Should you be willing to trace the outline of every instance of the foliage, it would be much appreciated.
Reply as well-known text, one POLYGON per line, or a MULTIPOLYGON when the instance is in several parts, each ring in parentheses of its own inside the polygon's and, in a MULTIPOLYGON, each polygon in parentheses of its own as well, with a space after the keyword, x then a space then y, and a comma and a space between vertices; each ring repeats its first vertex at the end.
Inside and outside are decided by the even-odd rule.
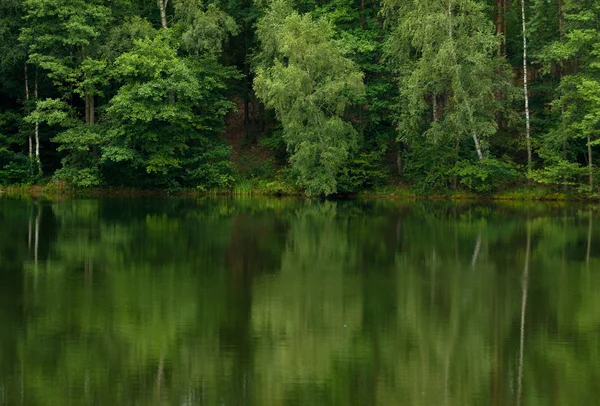
POLYGON ((15 153, 6 148, 0 148, 0 185, 19 184, 29 183, 33 180, 32 173, 32 162, 24 155, 15 153))
POLYGON ((283 125, 283 137, 288 147, 293 172, 308 194, 331 194, 337 192, 337 177, 357 143, 357 131, 342 117, 349 103, 363 92, 362 75, 351 60, 345 57, 333 40, 332 26, 324 19, 314 20, 310 14, 301 15, 291 10, 285 1, 277 1, 272 4, 268 12, 259 23, 257 30, 261 45, 261 50, 257 57, 256 77, 254 83, 255 91, 268 107, 273 108, 283 125))
POLYGON ((343 193, 356 193, 363 190, 368 190, 384 184, 388 178, 388 171, 382 165, 383 160, 381 154, 376 151, 371 152, 362 152, 352 159, 350 161, 347 166, 339 176, 339 191, 343 193))
POLYGON ((565 193, 586 189, 591 197, 597 195, 600 94, 600 6, 597 0, 531 0, 524 3, 528 45, 529 99, 534 169, 524 176, 526 154, 522 105, 523 50, 521 3, 504 0, 360 0, 240 0, 178 0, 147 2, 136 0, 0 0, 0 145, 7 166, 3 182, 39 182, 50 177, 78 187, 104 187, 229 189, 241 179, 285 182, 288 189, 322 196, 402 185, 417 193, 447 194, 458 189, 484 193, 527 182, 563 188, 565 193))
POLYGON ((509 184, 518 179, 518 175, 517 168, 512 163, 492 158, 488 158, 476 163, 465 160, 458 161, 453 169, 452 173, 458 177, 461 184, 467 187, 468 190, 480 193, 489 193, 494 191, 502 185, 509 184))

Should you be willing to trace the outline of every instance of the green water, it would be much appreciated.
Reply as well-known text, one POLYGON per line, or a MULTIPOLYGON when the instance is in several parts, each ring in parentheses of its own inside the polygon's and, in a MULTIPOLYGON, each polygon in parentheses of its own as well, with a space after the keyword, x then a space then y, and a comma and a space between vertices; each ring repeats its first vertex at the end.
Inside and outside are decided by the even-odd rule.
POLYGON ((600 404, 600 225, 593 207, 532 205, 516 207, 429 202, 167 199, 117 199, 44 202, 0 199, 0 405, 581 405, 600 404))

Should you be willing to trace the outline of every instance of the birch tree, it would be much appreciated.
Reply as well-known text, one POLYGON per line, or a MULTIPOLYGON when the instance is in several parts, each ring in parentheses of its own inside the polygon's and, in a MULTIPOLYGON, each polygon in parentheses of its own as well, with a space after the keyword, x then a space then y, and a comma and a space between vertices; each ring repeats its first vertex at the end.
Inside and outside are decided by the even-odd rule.
POLYGON ((415 0, 384 0, 384 9, 387 22, 393 30, 388 44, 388 58, 395 66, 401 94, 400 99, 399 138, 407 141, 424 136, 433 143, 460 142, 467 137, 472 140, 472 149, 480 162, 489 156, 489 139, 496 131, 495 115, 501 107, 493 95, 500 89, 508 86, 508 75, 504 59, 497 57, 498 42, 492 23, 486 16, 483 4, 472 0, 419 1, 415 0), (431 119, 423 127, 423 116, 426 111, 432 111, 431 119))
POLYGON ((593 147, 599 143, 598 134, 600 130, 600 60, 600 29, 597 23, 600 19, 600 4, 593 0, 565 0, 562 4, 561 12, 564 16, 564 33, 559 40, 550 45, 546 51, 546 57, 564 67, 571 67, 570 72, 562 76, 559 88, 560 98, 553 103, 560 108, 562 113, 562 120, 561 124, 566 138, 584 140, 585 152, 583 158, 587 165, 587 189, 592 193, 595 185, 595 172, 593 147))
POLYGON ((300 185, 311 195, 329 195, 337 192, 337 177, 348 159, 350 152, 357 146, 358 134, 353 125, 344 119, 345 109, 364 91, 363 74, 350 59, 346 57, 336 44, 332 27, 325 19, 313 19, 310 14, 301 15, 296 12, 285 1, 276 1, 258 24, 258 36, 260 43, 254 88, 257 95, 268 107, 274 110, 283 127, 283 137, 290 155, 290 162, 300 185))

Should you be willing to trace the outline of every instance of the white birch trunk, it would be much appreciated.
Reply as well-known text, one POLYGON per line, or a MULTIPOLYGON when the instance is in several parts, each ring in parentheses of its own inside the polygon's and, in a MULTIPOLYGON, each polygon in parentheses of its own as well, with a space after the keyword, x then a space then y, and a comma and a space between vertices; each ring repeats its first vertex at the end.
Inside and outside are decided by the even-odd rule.
POLYGON ((168 0, 157 0, 160 11, 161 21, 162 28, 168 28, 167 23, 166 10, 168 2, 168 0))
MULTIPOLYGON (((38 173, 41 174, 42 170, 40 157, 40 153, 39 130, 39 123, 36 119, 34 131, 35 137, 35 153, 38 169, 38 173)), ((34 95, 36 104, 38 100, 38 80, 37 69, 36 69, 34 89, 34 95)))
MULTIPOLYGON (((29 91, 28 70, 28 65, 26 62, 24 65, 25 91, 26 109, 26 111, 27 115, 29 112, 29 107, 30 95, 29 91)), ((28 155, 30 160, 31 160, 33 156, 33 152, 32 137, 30 133, 29 132, 28 139, 28 155)))
POLYGON ((476 133, 474 132, 473 131, 472 135, 475 145, 478 157, 480 161, 483 160, 483 152, 478 138, 476 133))
POLYGON ((526 30, 525 7, 525 0, 521 0, 522 27, 523 41, 523 79, 524 91, 525 105, 526 127, 527 158, 528 158, 527 164, 528 166, 528 174, 532 169, 532 150, 530 132, 530 118, 529 103, 528 88, 527 53, 527 39, 526 30))

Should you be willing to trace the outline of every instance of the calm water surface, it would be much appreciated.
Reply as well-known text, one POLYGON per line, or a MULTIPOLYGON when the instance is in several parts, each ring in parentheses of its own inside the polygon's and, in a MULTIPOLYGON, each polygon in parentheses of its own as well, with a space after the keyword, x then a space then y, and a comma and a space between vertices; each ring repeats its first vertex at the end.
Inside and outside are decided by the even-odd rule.
POLYGON ((494 405, 589 405, 600 404, 600 226, 595 208, 583 206, 494 206, 425 202, 172 199, 41 200, 0 200, 0 405, 494 405))

